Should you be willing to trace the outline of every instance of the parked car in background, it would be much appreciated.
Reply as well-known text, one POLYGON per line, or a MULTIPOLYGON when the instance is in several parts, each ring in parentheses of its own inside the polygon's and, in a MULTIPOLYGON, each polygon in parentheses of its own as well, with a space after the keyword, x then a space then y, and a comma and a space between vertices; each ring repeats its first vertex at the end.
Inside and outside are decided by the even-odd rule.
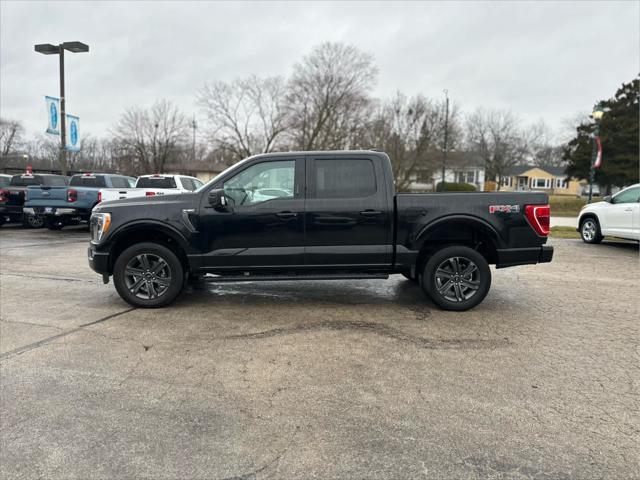
POLYGON ((171 175, 155 174, 153 175, 144 175, 138 178, 134 188, 108 188, 100 190, 100 197, 101 201, 106 201, 135 198, 137 197, 170 194, 185 193, 193 191, 203 185, 203 182, 194 177, 179 175, 171 175))
POLYGON ((640 184, 636 184, 622 190, 613 196, 607 196, 601 201, 586 205, 582 209, 579 214, 577 228, 584 242, 592 244, 600 243, 606 235, 626 239, 640 241, 640 184))
POLYGON ((0 188, 0 225, 4 223, 22 223, 24 227, 38 228, 43 226, 43 219, 32 211, 24 212, 24 206, 26 199, 28 188, 34 186, 38 188, 42 187, 47 189, 54 188, 65 188, 69 181, 68 177, 52 174, 45 174, 26 172, 27 173, 11 176, 8 186, 0 188))
POLYGON ((28 188, 28 199, 24 207, 26 213, 43 217, 45 226, 53 230, 58 230, 69 224, 79 223, 81 221, 87 221, 90 217, 92 208, 101 201, 99 190, 106 188, 127 188, 134 182, 135 178, 117 174, 85 173, 72 176, 68 186, 34 186, 28 188))

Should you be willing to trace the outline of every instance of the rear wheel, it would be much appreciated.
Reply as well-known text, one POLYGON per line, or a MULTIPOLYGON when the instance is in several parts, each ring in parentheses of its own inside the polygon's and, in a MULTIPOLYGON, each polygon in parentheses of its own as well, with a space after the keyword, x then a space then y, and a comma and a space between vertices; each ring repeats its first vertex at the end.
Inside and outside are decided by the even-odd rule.
POLYGON ((465 246, 449 246, 434 253, 426 264, 422 278, 422 288, 432 301, 445 310, 462 311, 468 310, 478 305, 487 296, 491 283, 491 273, 486 259, 477 251, 465 246))
POLYGON ((44 225, 44 219, 40 216, 33 214, 24 214, 22 223, 23 227, 30 228, 42 228, 44 225))
POLYGON ((174 252, 162 245, 154 243, 141 243, 131 246, 119 255, 114 266, 113 278, 116 289, 121 297, 128 303, 136 307, 151 308, 162 307, 171 303, 182 291, 185 278, 183 266, 174 252))
POLYGON ((580 232, 582 240, 586 243, 592 244, 596 244, 601 242, 603 238, 601 234, 599 223, 594 217, 588 217, 581 221, 580 228, 580 232))

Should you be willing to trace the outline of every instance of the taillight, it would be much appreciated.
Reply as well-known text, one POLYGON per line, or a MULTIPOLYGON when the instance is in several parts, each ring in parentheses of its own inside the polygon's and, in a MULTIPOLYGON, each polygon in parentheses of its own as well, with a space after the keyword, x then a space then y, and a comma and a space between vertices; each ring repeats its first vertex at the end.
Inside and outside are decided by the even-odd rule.
POLYGON ((1 189, 0 192, 0 203, 8 202, 10 193, 9 190, 3 189, 1 189))
POLYGON ((102 192, 99 191, 98 194, 97 203, 101 203, 102 201, 102 192))
POLYGON ((528 221, 537 234, 541 236, 548 236, 550 227, 550 205, 525 205, 525 215, 528 221))
POLYGON ((155 194, 155 192, 151 191, 147 191, 146 193, 145 191, 145 196, 154 196, 155 194))
POLYGON ((77 190, 73 189, 68 189, 67 192, 67 202, 71 203, 77 201, 77 190))

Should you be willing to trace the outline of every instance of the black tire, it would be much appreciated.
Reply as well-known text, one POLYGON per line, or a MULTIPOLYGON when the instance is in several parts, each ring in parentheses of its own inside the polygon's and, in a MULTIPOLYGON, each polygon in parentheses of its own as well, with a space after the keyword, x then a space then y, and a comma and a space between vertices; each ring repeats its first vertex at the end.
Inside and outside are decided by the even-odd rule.
POLYGON ((43 227, 45 223, 43 217, 37 215, 31 214, 24 214, 22 222, 23 227, 35 229, 43 227))
POLYGON ((582 219, 580 223, 580 235, 583 241, 584 242, 590 244, 596 244, 600 243, 604 239, 601 233, 600 226, 598 220, 594 217, 587 217, 582 219))
POLYGON ((185 281, 184 268, 176 254, 165 246, 155 243, 146 242, 133 245, 119 255, 114 266, 113 279, 115 287, 122 299, 132 306, 146 308, 155 308, 167 306, 176 299, 183 289, 185 281))
POLYGON ((485 258, 477 251, 465 246, 449 246, 436 251, 427 262, 422 277, 422 287, 424 291, 436 305, 445 310, 460 311, 468 310, 476 306, 483 301, 489 291, 491 283, 491 274, 489 266, 485 258))
POLYGON ((61 230, 66 224, 65 220, 60 218, 54 218, 47 218, 44 222, 45 226, 50 230, 61 230))
POLYGON ((403 276, 408 280, 414 283, 416 283, 418 282, 418 278, 417 277, 413 277, 408 273, 402 273, 403 276))

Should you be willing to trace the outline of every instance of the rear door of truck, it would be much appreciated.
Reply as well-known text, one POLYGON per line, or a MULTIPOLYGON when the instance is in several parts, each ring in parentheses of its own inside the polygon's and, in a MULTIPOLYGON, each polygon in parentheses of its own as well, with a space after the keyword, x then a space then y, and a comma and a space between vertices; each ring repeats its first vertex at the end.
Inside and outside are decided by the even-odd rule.
POLYGON ((305 263, 309 266, 332 269, 371 267, 387 268, 391 265, 392 243, 392 203, 387 197, 386 183, 381 158, 376 155, 356 152, 336 154, 310 154, 306 156, 305 242, 305 263))

